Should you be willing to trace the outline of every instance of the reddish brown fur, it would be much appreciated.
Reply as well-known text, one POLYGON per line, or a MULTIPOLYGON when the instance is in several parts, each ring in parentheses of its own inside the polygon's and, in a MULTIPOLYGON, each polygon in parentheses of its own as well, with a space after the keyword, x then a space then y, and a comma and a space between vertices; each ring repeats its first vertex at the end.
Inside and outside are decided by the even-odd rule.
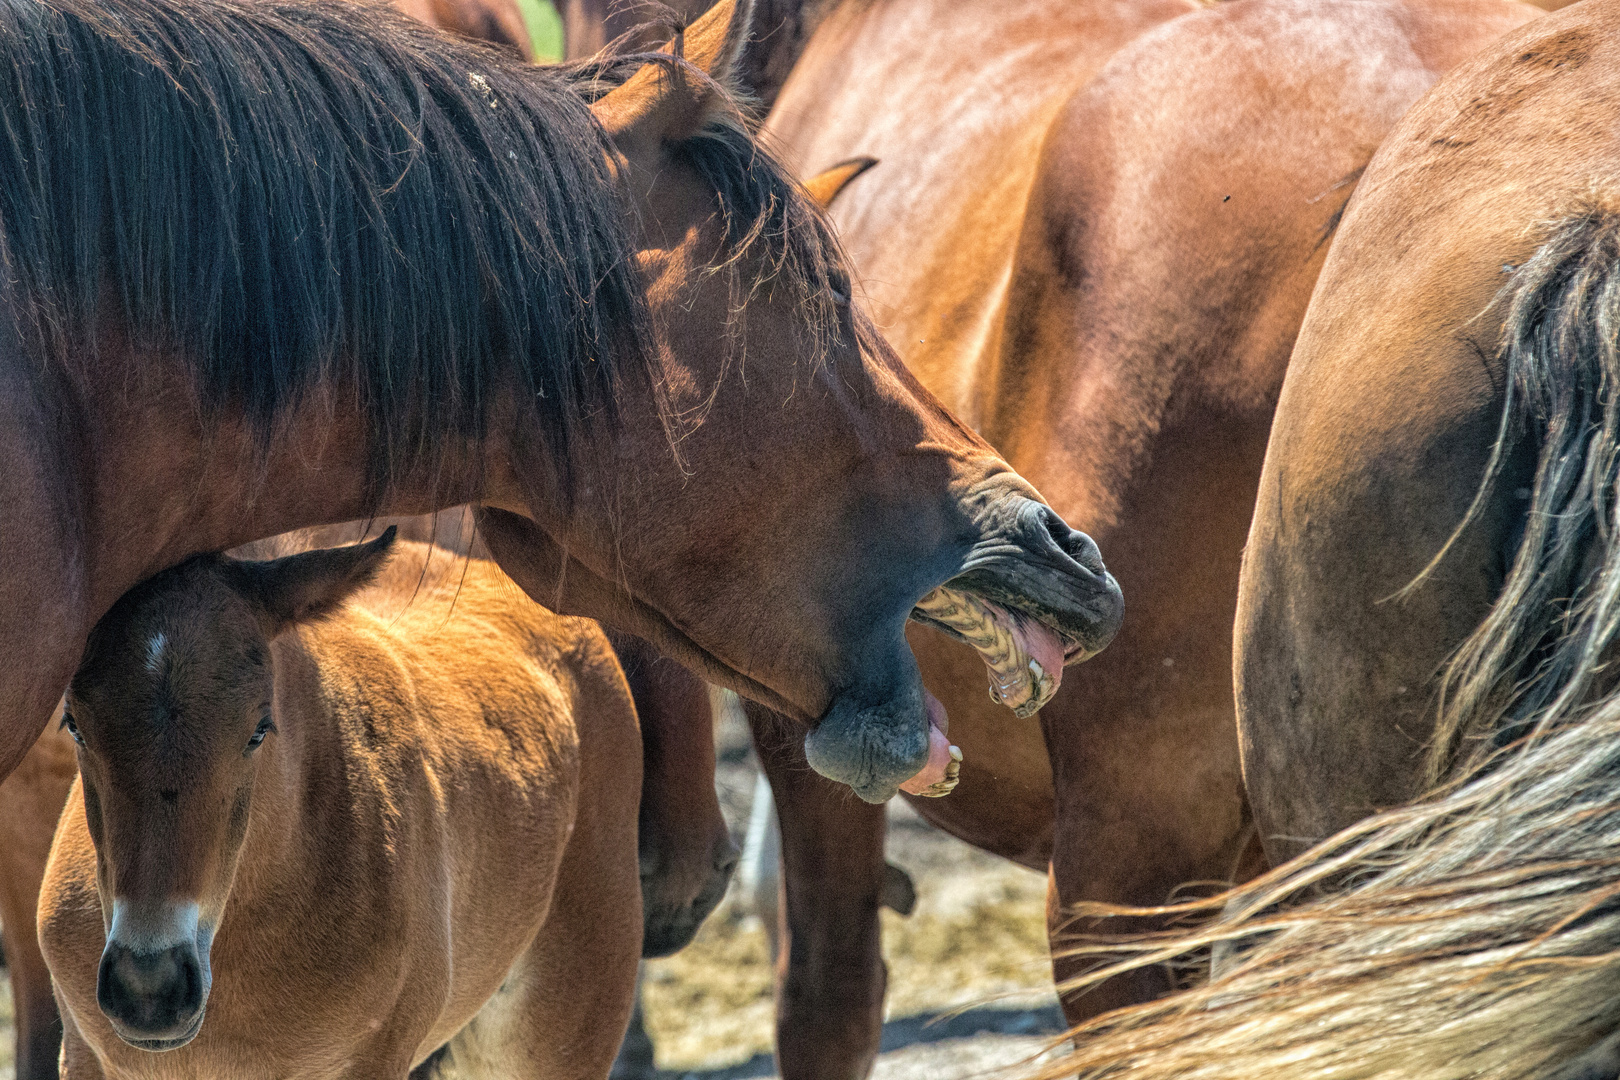
POLYGON ((589 621, 554 616, 526 599, 494 566, 407 543, 381 576, 338 615, 280 633, 271 643, 276 731, 252 757, 248 825, 233 875, 227 848, 197 849, 219 830, 242 768, 236 737, 247 738, 258 712, 239 720, 204 680, 237 641, 253 641, 265 617, 211 564, 187 564, 151 604, 119 610, 75 684, 68 703, 85 740, 84 769, 55 842, 41 903, 41 937, 68 1020, 66 1076, 401 1076, 447 1041, 463 1075, 604 1077, 629 1013, 640 936, 635 844, 640 746, 627 686, 604 635, 589 621), (200 1035, 183 1048, 155 1055, 121 1043, 96 1005, 107 891, 134 905, 144 897, 198 900, 220 929, 212 947, 214 981, 200 1035), (144 715, 109 711, 115 702, 139 700, 142 681, 171 686, 175 723, 231 734, 212 771, 181 780, 175 824, 167 824, 151 789, 164 784, 166 752, 144 715), (142 647, 157 628, 167 628, 174 661, 152 675, 142 647), (87 828, 86 802, 93 789, 100 810, 87 828))
MULTIPOLYGON (((1239 562, 1278 386, 1334 225, 1361 168, 1399 115, 1444 70, 1531 13, 1503 3, 1433 2, 1418 5, 1236 2, 1187 15, 1108 55, 1157 22, 1188 10, 1178 5, 1000 4, 991 10, 922 0, 846 4, 825 23, 780 97, 767 127, 807 171, 862 153, 881 163, 851 185, 833 211, 881 322, 921 380, 986 434, 1061 510, 1100 535, 1132 601, 1119 647, 1069 676, 1037 721, 1019 722, 988 703, 983 672, 960 647, 916 627, 910 634, 931 690, 945 703, 966 758, 960 789, 946 799, 915 803, 926 817, 965 839, 1036 868, 1051 862, 1054 930, 1062 927, 1061 906, 1081 900, 1159 904, 1182 882, 1228 879, 1257 869, 1241 793, 1231 700, 1231 636, 1239 562), (874 94, 905 108, 873 109, 874 94)), ((880 978, 874 938, 844 925, 829 939, 809 914, 799 928, 846 1001, 876 1021, 875 996, 847 988, 861 970, 880 978)), ((1152 969, 1065 1003, 1074 1019, 1165 990, 1165 974, 1152 969)), ((817 903, 876 910, 829 893, 840 882, 870 883, 812 835, 800 861, 829 875, 817 903)), ((788 1075, 857 1075, 863 1066, 825 1045, 788 1075)), ((783 804, 784 837, 795 810, 783 804)))
POLYGON ((1113 582, 1063 549, 1028 485, 911 378, 847 303, 803 295, 775 261, 774 236, 741 248, 717 211, 717 187, 693 166, 694 138, 724 122, 727 100, 700 72, 725 76, 746 34, 745 15, 725 2, 684 36, 692 70, 676 79, 651 64, 595 104, 627 202, 656 350, 651 378, 624 382, 612 442, 577 455, 603 462, 603 481, 570 507, 528 425, 529 401, 502 380, 489 391, 486 440, 474 445, 444 435, 426 466, 400 469, 377 499, 373 431, 349 388, 331 385, 283 406, 268 444, 243 415, 199 411, 192 371, 183 358, 136 346, 109 329, 76 327, 86 368, 72 375, 35 355, 15 336, 0 337, 0 498, 11 515, 0 541, 0 602, 14 616, 0 632, 1 770, 8 772, 32 744, 73 670, 91 627, 130 586, 188 557, 308 524, 482 500, 492 549, 530 594, 561 610, 603 617, 652 641, 662 652, 811 726, 846 757, 846 776, 877 798, 916 770, 927 729, 903 624, 917 598, 959 571, 972 544, 995 545, 1018 608, 1102 643, 1118 617, 1113 582), (826 312, 837 333, 817 338, 805 305, 826 312), (736 290, 767 282, 736 321, 736 290), (663 421, 673 415, 684 427, 676 456, 663 421), (747 354, 747 380, 727 371, 730 358, 747 354))
MULTIPOLYGON (((643 955, 662 956, 683 947, 722 898, 739 855, 720 809, 714 785, 715 757, 709 689, 703 681, 630 635, 610 634, 635 702, 643 743, 643 787, 639 815, 639 843, 644 924, 643 955)), ((433 515, 381 519, 303 530, 296 535, 251 545, 244 551, 274 553, 290 542, 307 548, 356 542, 393 526, 402 538, 436 544, 447 551, 486 560, 489 552, 476 536, 470 507, 455 507, 433 515)))

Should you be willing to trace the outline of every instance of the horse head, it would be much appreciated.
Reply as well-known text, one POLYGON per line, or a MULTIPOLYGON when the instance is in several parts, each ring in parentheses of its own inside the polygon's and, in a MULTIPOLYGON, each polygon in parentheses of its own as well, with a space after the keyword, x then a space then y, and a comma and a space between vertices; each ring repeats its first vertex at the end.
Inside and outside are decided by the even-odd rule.
POLYGON ((369 581, 382 566, 395 534, 392 528, 377 540, 353 547, 317 550, 267 562, 246 562, 201 555, 132 589, 98 624, 70 689, 63 721, 78 745, 86 819, 95 850, 106 942, 97 974, 97 1001, 116 1033, 133 1047, 154 1051, 175 1049, 193 1040, 202 1026, 211 985, 210 949, 227 901, 248 826, 255 779, 281 713, 274 705, 271 640, 290 627, 323 618, 369 581))

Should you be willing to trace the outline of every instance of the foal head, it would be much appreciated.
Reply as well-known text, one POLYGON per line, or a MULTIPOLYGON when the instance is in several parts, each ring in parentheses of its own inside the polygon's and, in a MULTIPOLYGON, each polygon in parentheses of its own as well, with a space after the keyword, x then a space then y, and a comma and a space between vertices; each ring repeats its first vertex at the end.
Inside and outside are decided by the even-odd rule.
POLYGON ((87 823, 94 844, 107 939, 98 974, 98 1002, 118 1035, 133 1046, 153 1051, 177 1048, 193 1039, 201 1027, 210 987, 210 947, 230 890, 248 825, 255 774, 276 730, 270 641, 284 629, 331 614, 379 571, 395 535, 392 528, 371 544, 307 552, 268 562, 243 562, 215 555, 197 557, 141 584, 124 596, 96 626, 68 694, 64 723, 77 741, 87 823))

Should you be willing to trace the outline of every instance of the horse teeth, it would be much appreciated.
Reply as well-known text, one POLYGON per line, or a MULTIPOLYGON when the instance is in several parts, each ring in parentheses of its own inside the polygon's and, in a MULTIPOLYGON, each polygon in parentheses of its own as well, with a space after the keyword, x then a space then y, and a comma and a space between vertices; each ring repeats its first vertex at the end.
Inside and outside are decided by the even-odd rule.
POLYGON ((949 754, 953 762, 960 764, 964 759, 961 749, 955 745, 949 745, 948 750, 949 754))

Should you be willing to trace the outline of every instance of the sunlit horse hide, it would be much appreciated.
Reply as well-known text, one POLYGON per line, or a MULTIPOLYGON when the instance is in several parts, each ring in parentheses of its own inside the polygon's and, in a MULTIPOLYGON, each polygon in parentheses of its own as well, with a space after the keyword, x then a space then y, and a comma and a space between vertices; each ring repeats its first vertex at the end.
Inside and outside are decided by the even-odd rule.
MULTIPOLYGON (((644 926, 643 956, 664 956, 685 946, 724 896, 739 855, 721 811, 714 784, 715 757, 709 687, 684 668, 659 656, 635 638, 610 634, 635 703, 643 745, 643 785, 638 820, 638 846, 644 926)), ((393 527, 402 539, 436 544, 447 557, 490 558, 475 532, 470 507, 455 507, 433 515, 379 519, 312 528, 237 549, 233 554, 260 558, 289 546, 322 547, 358 542, 393 527)))
POLYGON ((591 621, 554 616, 520 594, 493 565, 406 543, 391 562, 392 532, 364 545, 304 552, 261 563, 202 555, 135 588, 98 624, 68 695, 64 724, 78 742, 81 773, 53 847, 40 903, 40 939, 65 1012, 64 1076, 278 1077, 401 1076, 605 1077, 628 1015, 641 936, 635 845, 641 750, 628 689, 606 638, 591 621))
POLYGON ((852 302, 841 256, 821 215, 740 125, 721 86, 747 34, 747 5, 720 4, 678 39, 682 51, 608 81, 532 66, 419 29, 383 8, 319 1, 241 5, 212 0, 1 2, 0 234, 7 266, 0 364, 0 500, 11 515, 0 541, 0 599, 13 617, 0 633, 0 770, 21 760, 68 681, 92 625, 135 583, 189 557, 302 526, 476 501, 491 552, 530 595, 557 610, 604 618, 717 682, 769 704, 806 729, 809 760, 865 798, 881 800, 942 756, 904 628, 918 601, 946 582, 995 604, 1076 659, 1103 646, 1118 626, 1123 602, 1092 541, 1068 527, 1007 464, 914 381, 852 302))
MULTIPOLYGON (((1061 940, 1069 905, 1084 900, 1161 904, 1184 882, 1232 880, 1258 868, 1242 792, 1231 696, 1231 636, 1239 567, 1274 403, 1298 327, 1345 202, 1374 149, 1408 106, 1447 68, 1535 12, 1499 2, 1364 3, 1238 2, 1211 6, 1011 3, 980 7, 921 0, 852 1, 827 18, 788 82, 765 128, 797 167, 808 172, 860 154, 880 162, 846 187, 832 211, 877 319, 920 379, 1029 475, 1058 510, 1097 534, 1133 600, 1116 649, 1069 675, 1053 702, 1027 722, 994 705, 974 654, 920 627, 911 635, 927 684, 945 705, 965 759, 955 794, 916 805, 928 819, 971 842, 1052 874, 1052 928, 1061 940)), ((804 1075, 858 1075, 876 1048, 881 985, 874 897, 881 884, 881 822, 795 766, 791 739, 765 738, 783 821, 790 919, 806 943, 784 982, 782 1053, 801 1047, 804 1075)), ((1144 968, 1065 1002, 1075 1018, 1167 991, 1169 972, 1144 968)))
POLYGON ((1366 170, 1320 279, 1280 399, 1242 579, 1237 668, 1245 766, 1256 814, 1280 853, 1348 827, 1224 902, 1227 914, 1197 939, 1162 942, 1134 962, 1154 963, 1193 945, 1242 944, 1234 965, 1198 995, 1099 1021, 1055 1072, 1067 1076, 1600 1080, 1620 1071, 1620 854, 1620 723, 1613 665, 1620 558, 1614 496, 1620 477, 1620 145, 1620 2, 1587 0, 1510 33, 1453 72, 1405 116, 1366 170), (1406 808, 1437 777, 1446 786, 1406 808))

